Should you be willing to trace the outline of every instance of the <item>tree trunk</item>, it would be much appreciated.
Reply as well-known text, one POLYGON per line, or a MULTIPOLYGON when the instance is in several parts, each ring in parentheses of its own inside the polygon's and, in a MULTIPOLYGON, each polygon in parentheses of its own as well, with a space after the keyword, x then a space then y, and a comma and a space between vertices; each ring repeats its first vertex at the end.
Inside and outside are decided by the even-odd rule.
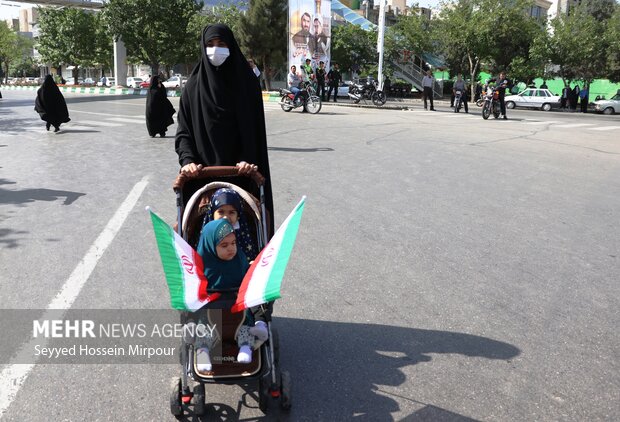
POLYGON ((79 85, 78 78, 79 73, 79 69, 77 65, 74 65, 74 70, 73 68, 72 73, 74 81, 74 85, 79 85))
POLYGON ((263 68, 263 72, 265 83, 265 89, 268 91, 272 90, 271 89, 271 79, 273 71, 271 69, 267 59, 264 55, 262 58, 263 68))

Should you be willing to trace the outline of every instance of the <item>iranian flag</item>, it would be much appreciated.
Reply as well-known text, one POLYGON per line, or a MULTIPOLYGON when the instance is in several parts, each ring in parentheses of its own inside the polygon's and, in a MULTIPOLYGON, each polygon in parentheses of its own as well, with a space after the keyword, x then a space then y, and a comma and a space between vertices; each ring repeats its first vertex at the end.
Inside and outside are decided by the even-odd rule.
POLYGON ((206 304, 215 300, 219 297, 219 293, 208 295, 207 290, 208 282, 204 274, 202 258, 192 247, 155 213, 147 207, 150 214, 161 259, 170 294, 172 308, 185 311, 196 311, 206 304))
POLYGON ((239 290, 236 302, 231 311, 236 312, 274 300, 281 297, 280 289, 285 270, 295 241, 304 207, 306 197, 304 196, 276 232, 272 238, 255 259, 245 276, 239 290))

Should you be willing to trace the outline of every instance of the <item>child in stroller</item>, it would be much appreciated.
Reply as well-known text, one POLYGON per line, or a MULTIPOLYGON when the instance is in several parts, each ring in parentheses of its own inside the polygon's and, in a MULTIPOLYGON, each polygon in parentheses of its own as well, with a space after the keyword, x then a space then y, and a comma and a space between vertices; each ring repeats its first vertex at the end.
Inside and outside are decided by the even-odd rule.
MULTIPOLYGON (((212 220, 204 226, 200 238, 197 251, 203 259, 204 273, 209 282, 210 288, 218 290, 238 288, 249 266, 247 259, 243 251, 237 248, 235 231, 228 218, 212 220)), ((252 363, 252 350, 255 346, 255 336, 250 330, 260 328, 250 326, 252 316, 248 313, 243 324, 237 330, 236 337, 239 348, 237 359, 238 363, 252 363)), ((215 331, 204 330, 197 343, 197 369, 201 372, 211 371, 212 367, 210 356, 210 351, 218 340, 215 331)), ((205 325, 209 322, 199 318, 199 324, 205 325)), ((267 328, 260 326, 267 336, 267 328)))
MULTIPOLYGON (((248 313, 231 313, 230 307, 234 304, 238 289, 215 289, 215 280, 207 274, 209 291, 218 290, 221 296, 198 311, 180 313, 181 323, 188 327, 194 326, 195 335, 183 336, 181 344, 181 375, 173 379, 170 406, 172 414, 177 417, 182 416, 188 405, 193 404, 193 414, 200 417, 205 411, 205 384, 237 384, 246 385, 251 380, 258 380, 258 407, 266 413, 271 401, 278 400, 282 409, 289 409, 291 405, 291 381, 289 372, 280 370, 278 333, 271 321, 271 308, 268 304, 260 305, 254 314, 256 320, 264 320, 268 338, 264 342, 255 340, 250 363, 239 363, 239 333, 248 313), (209 371, 201 364, 208 363, 197 357, 202 332, 213 330, 216 338, 215 347, 210 354, 213 368, 209 371), (197 325, 204 325, 201 331, 197 325), (196 383, 192 388, 192 380, 196 383), (204 327, 205 320, 208 325, 204 327)), ((213 196, 218 189, 225 188, 233 190, 242 199, 240 208, 237 213, 241 223, 244 217, 257 250, 261 250, 269 238, 272 229, 269 215, 266 210, 263 191, 264 179, 259 173, 243 174, 235 167, 210 167, 201 169, 196 175, 180 174, 173 185, 177 198, 177 222, 176 231, 197 250, 204 222, 213 218, 217 219, 221 213, 216 212, 220 207, 214 206, 213 196), (260 195, 259 200, 251 193, 238 186, 243 184, 240 178, 254 182, 260 195), (214 217, 206 216, 209 212, 214 217)), ((209 267, 205 261, 204 269, 209 267)))

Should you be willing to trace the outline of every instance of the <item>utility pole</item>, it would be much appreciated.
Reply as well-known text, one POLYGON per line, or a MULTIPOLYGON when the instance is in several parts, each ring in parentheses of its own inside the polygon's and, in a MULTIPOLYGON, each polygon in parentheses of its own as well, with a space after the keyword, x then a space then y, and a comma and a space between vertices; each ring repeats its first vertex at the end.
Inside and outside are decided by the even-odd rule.
POLYGON ((385 21, 385 12, 386 0, 379 0, 380 4, 378 22, 378 31, 377 50, 379 54, 378 71, 378 89, 382 91, 383 89, 383 67, 384 45, 385 21))

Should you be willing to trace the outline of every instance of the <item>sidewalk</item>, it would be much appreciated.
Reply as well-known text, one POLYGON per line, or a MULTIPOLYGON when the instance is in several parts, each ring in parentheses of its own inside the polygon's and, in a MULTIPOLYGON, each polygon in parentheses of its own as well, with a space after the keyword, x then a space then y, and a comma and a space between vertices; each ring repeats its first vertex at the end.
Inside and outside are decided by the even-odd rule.
MULTIPOLYGON (((349 98, 339 97, 338 102, 323 102, 323 106, 342 106, 364 108, 368 108, 398 110, 403 110, 412 107, 423 107, 423 101, 419 99, 388 98, 388 101, 382 106, 376 106, 370 101, 361 101, 357 105, 349 98)), ((70 86, 59 86, 60 92, 85 94, 106 95, 128 95, 147 96, 148 89, 144 88, 140 89, 121 87, 92 87, 70 86)), ((277 91, 263 91, 262 95, 264 102, 280 102, 280 96, 277 91)), ((28 86, 0 85, 0 90, 26 90, 35 91, 41 86, 28 86)), ((167 89, 168 97, 180 97, 182 91, 178 90, 167 89)), ((433 102, 440 105, 445 105, 449 104, 449 100, 438 99, 433 102)))
MULTIPOLYGON (((410 98, 405 99, 401 98, 388 98, 387 102, 382 106, 376 106, 370 101, 363 101, 363 100, 356 104, 350 98, 338 97, 338 102, 328 101, 322 103, 323 106, 340 106, 364 108, 384 109, 393 110, 405 110, 412 107, 419 108, 423 108, 423 100, 410 98)), ((280 94, 274 90, 269 92, 263 92, 263 98, 264 102, 280 102, 280 94)), ((439 99, 434 100, 434 104, 448 106, 450 100, 439 99)))

